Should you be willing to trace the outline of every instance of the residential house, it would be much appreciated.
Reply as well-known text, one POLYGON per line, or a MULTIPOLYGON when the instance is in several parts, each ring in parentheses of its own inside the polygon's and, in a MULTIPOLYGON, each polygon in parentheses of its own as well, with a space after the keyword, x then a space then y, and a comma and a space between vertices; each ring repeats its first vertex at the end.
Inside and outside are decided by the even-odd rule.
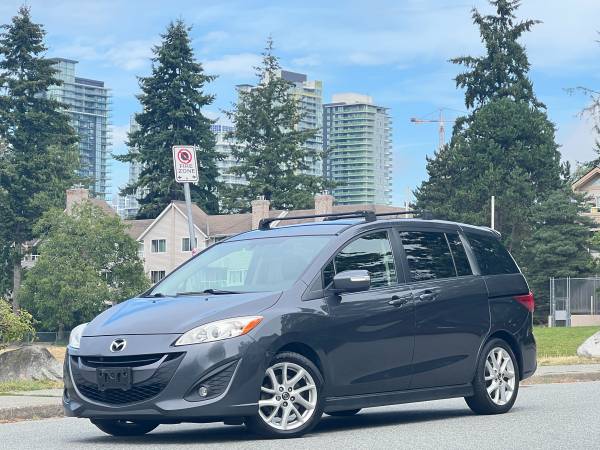
POLYGON ((582 193, 586 196, 589 209, 583 214, 593 219, 600 229, 600 167, 596 166, 581 177, 572 184, 572 188, 574 192, 582 193))

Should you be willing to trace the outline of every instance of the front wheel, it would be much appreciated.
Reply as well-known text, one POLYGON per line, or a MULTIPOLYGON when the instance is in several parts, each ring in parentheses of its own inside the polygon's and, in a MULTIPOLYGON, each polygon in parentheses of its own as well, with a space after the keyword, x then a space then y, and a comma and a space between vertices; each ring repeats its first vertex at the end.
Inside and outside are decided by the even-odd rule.
POLYGON ((465 398, 467 404, 476 414, 499 414, 507 412, 511 409, 517 397, 519 386, 519 369, 517 361, 509 345, 501 339, 492 339, 484 348, 481 354, 473 384, 474 392, 473 396, 465 398))
POLYGON ((321 397, 323 378, 318 368, 307 358, 299 354, 290 352, 284 352, 276 355, 267 369, 260 388, 260 395, 258 403, 258 411, 256 415, 246 418, 245 422, 250 431, 266 437, 275 438, 285 438, 298 437, 308 432, 318 423, 323 412, 323 402, 321 397))
POLYGON ((142 422, 135 422, 124 420, 100 419, 90 419, 91 422, 102 431, 113 436, 138 436, 143 435, 155 429, 159 424, 155 422, 144 421, 142 422))

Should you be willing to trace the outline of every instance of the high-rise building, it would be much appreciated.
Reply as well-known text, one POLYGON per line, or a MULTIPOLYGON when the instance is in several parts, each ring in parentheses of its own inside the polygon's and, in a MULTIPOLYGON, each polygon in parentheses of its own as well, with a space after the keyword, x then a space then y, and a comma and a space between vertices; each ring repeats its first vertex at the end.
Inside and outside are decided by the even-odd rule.
POLYGON ((327 156, 325 166, 326 178, 336 183, 333 193, 336 203, 344 205, 355 204, 376 204, 391 205, 392 181, 391 177, 392 166, 391 119, 387 108, 375 105, 371 97, 359 94, 346 93, 334 95, 331 103, 323 105, 323 143, 324 151, 327 156))
POLYGON ((62 85, 49 87, 48 96, 59 101, 64 104, 71 119, 71 123, 79 137, 80 162, 81 166, 80 175, 91 179, 90 190, 94 196, 106 200, 110 200, 110 148, 111 144, 110 119, 112 98, 110 89, 101 81, 78 77, 74 74, 77 61, 63 58, 54 58, 55 66, 58 71, 56 77, 63 81, 62 85))
POLYGON ((218 121, 211 125, 211 131, 214 133, 216 141, 215 150, 224 157, 222 160, 217 161, 217 165, 219 174, 218 181, 228 185, 242 184, 246 184, 247 182, 243 176, 240 176, 230 173, 230 169, 236 165, 236 161, 231 152, 231 148, 235 141, 227 137, 227 134, 234 130, 233 126, 220 123, 218 121))
MULTIPOLYGON (((322 154, 322 134, 323 122, 322 117, 323 111, 322 94, 323 90, 322 81, 316 80, 308 80, 307 75, 290 71, 282 70, 280 76, 294 85, 292 91, 299 103, 302 118, 298 127, 300 130, 311 129, 317 129, 316 135, 305 143, 305 148, 310 151, 318 154, 322 154)), ((309 175, 323 176, 323 163, 322 158, 316 158, 310 162, 310 167, 307 171, 309 175)))

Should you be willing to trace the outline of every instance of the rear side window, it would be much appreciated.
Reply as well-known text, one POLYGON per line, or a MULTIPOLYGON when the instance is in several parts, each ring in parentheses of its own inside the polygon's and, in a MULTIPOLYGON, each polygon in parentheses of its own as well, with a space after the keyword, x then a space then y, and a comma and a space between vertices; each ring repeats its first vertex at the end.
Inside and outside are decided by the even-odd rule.
POLYGON ((466 233, 470 245, 477 259, 480 269, 482 275, 493 275, 519 273, 519 270, 509 253, 504 247, 499 240, 494 237, 470 233, 466 233))
POLYGON ((456 273, 451 253, 444 233, 438 232, 399 231, 399 233, 403 246, 405 252, 412 281, 423 281, 442 278, 456 277, 456 273))
POLYGON ((367 234, 360 237, 351 242, 339 252, 331 262, 324 267, 323 272, 323 281, 324 287, 327 287, 333 280, 335 274, 348 270, 367 270, 371 277, 371 287, 389 286, 397 283, 396 271, 394 261, 391 245, 386 231, 367 234))
POLYGON ((472 271, 470 265, 467 255, 461 240, 458 233, 445 233, 448 240, 454 261, 455 266, 456 270, 458 276, 463 276, 472 275, 472 271))

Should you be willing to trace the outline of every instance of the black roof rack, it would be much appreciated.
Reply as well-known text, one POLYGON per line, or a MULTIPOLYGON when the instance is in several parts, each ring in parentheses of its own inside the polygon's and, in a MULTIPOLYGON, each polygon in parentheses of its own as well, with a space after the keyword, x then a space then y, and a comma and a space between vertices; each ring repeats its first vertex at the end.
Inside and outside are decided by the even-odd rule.
POLYGON ((377 217, 386 216, 392 216, 414 214, 419 214, 415 211, 404 211, 380 213, 375 213, 374 211, 366 210, 359 210, 359 211, 336 213, 320 214, 309 215, 293 216, 266 218, 261 219, 259 223, 259 230, 270 230, 270 224, 274 222, 289 220, 309 219, 314 218, 322 218, 327 221, 350 218, 364 218, 366 222, 376 221, 377 217))

